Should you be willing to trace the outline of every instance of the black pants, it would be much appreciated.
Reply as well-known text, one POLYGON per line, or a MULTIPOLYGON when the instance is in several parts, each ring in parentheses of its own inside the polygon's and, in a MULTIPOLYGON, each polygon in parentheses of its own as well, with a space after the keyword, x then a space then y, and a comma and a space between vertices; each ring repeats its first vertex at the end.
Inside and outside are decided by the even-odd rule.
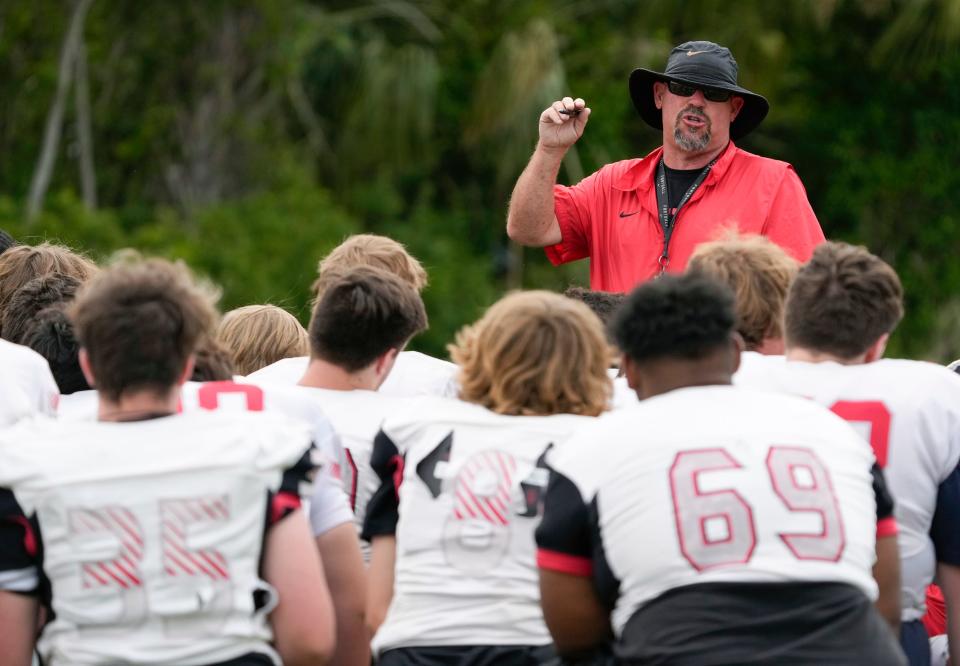
POLYGON ((385 651, 377 662, 378 666, 546 666, 558 663, 551 645, 546 646, 454 646, 397 648, 385 651))
POLYGON ((900 644, 911 666, 929 666, 931 659, 929 637, 925 627, 919 619, 909 622, 901 623, 900 644))

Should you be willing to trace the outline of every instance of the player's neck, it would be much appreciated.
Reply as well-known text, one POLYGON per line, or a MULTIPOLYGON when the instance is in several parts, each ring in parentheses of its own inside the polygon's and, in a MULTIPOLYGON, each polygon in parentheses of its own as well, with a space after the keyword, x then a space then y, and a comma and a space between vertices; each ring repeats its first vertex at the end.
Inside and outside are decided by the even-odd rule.
POLYGON ((180 399, 180 387, 176 386, 164 394, 159 394, 153 391, 145 390, 123 395, 116 401, 110 400, 100 393, 98 407, 98 420, 110 422, 132 421, 143 420, 168 415, 172 415, 178 412, 180 399))
POLYGON ((696 387, 731 385, 732 379, 729 371, 717 371, 713 373, 702 373, 695 376, 684 376, 684 372, 670 377, 656 378, 644 382, 643 393, 638 392, 638 397, 642 400, 664 394, 674 390, 696 387))
POLYGON ((859 365, 866 363, 866 354, 862 354, 852 358, 847 359, 822 351, 806 348, 794 347, 786 350, 785 355, 788 361, 796 361, 812 363, 832 362, 843 365, 859 365))
POLYGON ((690 170, 703 168, 723 152, 729 144, 725 143, 719 147, 709 148, 700 152, 694 152, 684 151, 675 145, 672 138, 665 139, 663 147, 663 161, 668 168, 679 170, 690 170))
POLYGON ((356 372, 350 372, 334 364, 319 358, 311 358, 305 373, 297 385, 331 390, 346 391, 361 389, 366 390, 376 390, 378 386, 377 377, 366 369, 356 372))

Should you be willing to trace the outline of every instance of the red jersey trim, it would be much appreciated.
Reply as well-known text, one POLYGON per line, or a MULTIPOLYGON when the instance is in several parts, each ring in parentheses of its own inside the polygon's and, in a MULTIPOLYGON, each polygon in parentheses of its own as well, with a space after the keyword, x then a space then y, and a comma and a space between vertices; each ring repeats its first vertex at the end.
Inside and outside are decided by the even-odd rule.
POLYGON ((877 528, 876 537, 879 538, 893 536, 899 533, 899 528, 895 518, 891 516, 880 520, 877 523, 877 528))
POLYGON ((544 549, 538 549, 537 554, 537 564, 539 568, 577 576, 586 577, 591 576, 593 572, 592 561, 588 558, 581 557, 544 549))
POLYGON ((272 498, 270 524, 275 524, 288 515, 302 506, 301 499, 297 494, 285 491, 280 491, 272 498))

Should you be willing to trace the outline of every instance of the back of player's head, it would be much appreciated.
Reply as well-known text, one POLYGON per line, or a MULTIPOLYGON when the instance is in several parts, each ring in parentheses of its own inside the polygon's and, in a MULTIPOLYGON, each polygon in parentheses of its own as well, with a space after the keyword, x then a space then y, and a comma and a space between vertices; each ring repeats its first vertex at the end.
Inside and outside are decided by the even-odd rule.
POLYGON ((57 303, 35 313, 23 335, 21 343, 37 352, 46 359, 61 394, 69 394, 90 388, 79 363, 79 347, 72 323, 66 313, 66 303, 57 303))
POLYGON ((729 344, 735 323, 734 296, 728 287, 706 276, 688 273, 680 276, 667 275, 643 284, 630 293, 614 317, 610 329, 617 345, 628 358, 637 363, 662 359, 699 360, 729 344))
POLYGON ((344 271, 360 266, 369 266, 382 269, 395 275, 414 287, 418 291, 422 291, 428 280, 427 273, 418 260, 408 253, 402 244, 388 237, 374 234, 357 234, 349 237, 319 261, 317 270, 318 276, 312 287, 315 302, 319 300, 323 290, 331 275, 338 275, 344 271))
POLYGON ((57 273, 75 278, 84 283, 97 273, 97 265, 85 257, 64 246, 51 243, 42 243, 38 245, 16 245, 0 255, 0 314, 4 310, 15 292, 29 281, 42 276, 57 273))
POLYGON ((39 312, 51 306, 72 300, 82 283, 76 277, 55 273, 51 273, 33 279, 14 292, 0 320, 3 338, 12 342, 21 343, 25 333, 39 312))
POLYGON ((283 309, 273 305, 250 305, 234 309, 224 315, 217 330, 216 338, 232 355, 235 372, 246 375, 284 358, 305 356, 309 354, 309 339, 306 331, 294 316, 283 309))
POLYGON ((158 259, 121 262, 103 271, 82 287, 68 312, 74 324, 76 335, 87 355, 99 392, 115 402, 126 392, 148 390, 161 394, 175 386, 202 337, 211 333, 217 317, 212 294, 194 281, 185 265, 158 259))
POLYGON ((367 367, 390 349, 401 350, 413 336, 427 328, 427 316, 417 288, 391 273, 371 266, 361 266, 340 272, 332 272, 313 313, 308 332, 311 357, 321 359, 352 373, 367 367))
POLYGON ((9 249, 19 244, 6 230, 0 229, 0 256, 9 249))
POLYGON ((611 388, 607 370, 610 360, 608 347, 601 322, 583 303, 546 291, 530 291, 509 294, 490 307, 479 321, 462 329, 449 349, 452 358, 460 367, 460 397, 464 400, 482 405, 495 412, 513 415, 542 415, 562 413, 596 415, 605 409, 611 388))
POLYGON ((747 350, 758 349, 767 338, 783 338, 783 313, 787 292, 799 266, 798 262, 779 246, 761 235, 725 239, 700 245, 690 258, 687 270, 710 276, 727 285, 735 294, 737 329, 743 338, 747 350))
POLYGON ((193 371, 190 380, 196 382, 221 381, 229 381, 233 379, 235 372, 232 358, 229 350, 214 339, 205 335, 198 344, 195 353, 195 359, 193 371))
POLYGON ((884 335, 892 332, 903 316, 903 295, 901 283, 896 273, 888 264, 862 247, 836 242, 828 242, 817 247, 808 263, 801 267, 790 289, 786 303, 785 334, 787 348, 805 348, 831 354, 844 359, 852 359, 862 354, 884 335))
POLYGON ((612 292, 595 291, 576 286, 568 287, 563 295, 568 298, 581 302, 588 306, 601 321, 605 325, 609 322, 616 310, 625 298, 625 294, 612 292))

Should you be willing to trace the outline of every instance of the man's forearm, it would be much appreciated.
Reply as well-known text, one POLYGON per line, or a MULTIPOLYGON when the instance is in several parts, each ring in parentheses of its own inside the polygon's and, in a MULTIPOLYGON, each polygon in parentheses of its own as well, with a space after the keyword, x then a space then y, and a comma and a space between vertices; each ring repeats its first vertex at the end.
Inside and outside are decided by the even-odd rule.
POLYGON ((542 246, 554 244, 561 241, 560 229, 555 218, 553 190, 566 149, 548 148, 538 144, 530 161, 519 178, 515 187, 510 201, 507 224, 507 232, 511 239, 523 245, 542 246))

